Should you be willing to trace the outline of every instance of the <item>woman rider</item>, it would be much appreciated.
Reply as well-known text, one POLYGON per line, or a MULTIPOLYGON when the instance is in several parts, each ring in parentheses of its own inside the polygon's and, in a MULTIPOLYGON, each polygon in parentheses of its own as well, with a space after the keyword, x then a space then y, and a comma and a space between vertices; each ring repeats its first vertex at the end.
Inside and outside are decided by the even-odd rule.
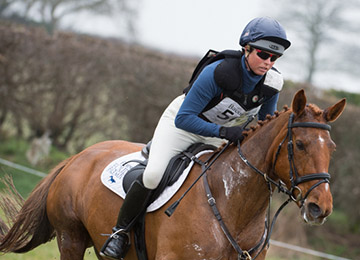
POLYGON ((249 116, 258 114, 258 119, 264 120, 267 114, 273 115, 276 109, 279 93, 282 88, 283 82, 282 76, 273 66, 275 62, 291 44, 287 38, 285 30, 278 21, 268 17, 262 17, 251 20, 245 27, 240 38, 242 49, 237 57, 224 58, 207 65, 198 76, 187 93, 179 96, 167 107, 160 119, 154 133, 148 163, 145 169, 142 182, 136 180, 131 187, 120 210, 116 226, 113 229, 113 233, 105 243, 101 250, 100 255, 113 259, 123 259, 129 248, 129 233, 139 214, 143 212, 148 202, 152 190, 157 187, 171 158, 183 151, 192 144, 199 142, 219 146, 223 143, 223 138, 232 142, 242 141, 243 137, 241 124, 245 122, 249 116))

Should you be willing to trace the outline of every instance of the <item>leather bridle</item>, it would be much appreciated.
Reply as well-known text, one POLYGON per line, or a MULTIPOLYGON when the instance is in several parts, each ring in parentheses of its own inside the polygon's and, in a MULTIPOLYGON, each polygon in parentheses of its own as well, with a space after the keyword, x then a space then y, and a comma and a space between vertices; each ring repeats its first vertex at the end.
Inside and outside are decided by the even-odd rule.
POLYGON ((292 137, 292 128, 300 127, 311 128, 316 128, 323 129, 329 131, 331 130, 331 126, 327 124, 318 123, 314 122, 293 122, 295 116, 292 112, 288 121, 288 130, 286 135, 278 147, 273 165, 273 171, 275 170, 275 166, 282 147, 287 138, 288 140, 287 147, 288 151, 289 169, 289 173, 291 184, 290 189, 287 189, 282 182, 278 182, 272 179, 265 173, 258 169, 249 162, 241 151, 240 144, 238 144, 238 152, 240 157, 245 164, 254 170, 254 171, 263 176, 266 182, 270 183, 274 185, 278 188, 280 192, 287 194, 292 200, 296 202, 300 202, 301 207, 312 190, 318 186, 323 183, 329 183, 330 178, 330 174, 325 172, 319 173, 311 173, 303 176, 299 176, 298 172, 295 165, 294 154, 293 142, 292 137), (306 192, 305 196, 302 196, 302 191, 298 185, 305 182, 313 181, 314 180, 320 180, 315 184, 306 192), (297 190, 299 193, 296 197, 294 193, 297 190))
POLYGON ((273 171, 275 170, 275 166, 282 146, 286 139, 288 139, 287 147, 288 151, 289 169, 289 173, 291 184, 290 190, 286 192, 291 198, 294 202, 300 202, 300 206, 304 206, 303 205, 310 192, 318 186, 323 183, 329 183, 330 177, 331 177, 329 173, 322 172, 320 173, 313 173, 302 176, 299 176, 298 172, 295 165, 292 132, 292 128, 301 127, 310 128, 314 128, 323 129, 329 131, 331 130, 331 126, 327 124, 318 123, 314 122, 294 122, 294 113, 291 113, 288 123, 288 129, 287 134, 283 140, 279 145, 276 153, 274 162, 273 167, 273 171), (306 192, 305 196, 302 196, 302 191, 298 185, 305 182, 313 181, 314 180, 320 180, 315 184, 306 192), (297 190, 299 193, 296 197, 294 193, 297 190))
POLYGON ((288 151, 289 169, 289 173, 291 184, 291 186, 289 190, 282 181, 276 181, 272 179, 265 173, 258 169, 249 162, 241 151, 240 142, 238 142, 238 153, 243 162, 253 170, 264 178, 268 186, 270 194, 268 211, 265 225, 267 228, 267 236, 262 247, 258 252, 255 257, 252 258, 249 254, 245 255, 243 250, 242 254, 238 254, 238 259, 255 259, 269 243, 273 228, 278 216, 282 210, 291 201, 299 202, 301 208, 311 191, 323 183, 329 183, 330 174, 325 172, 319 173, 310 173, 300 177, 295 165, 292 135, 292 129, 297 127, 314 128, 322 129, 327 131, 331 130, 331 125, 314 122, 294 122, 295 113, 291 113, 288 121, 287 134, 279 145, 275 157, 273 165, 273 172, 275 172, 275 166, 282 147, 287 138, 288 140, 287 147, 288 151), (270 225, 270 209, 272 193, 273 191, 271 185, 276 186, 280 192, 287 194, 289 197, 279 208, 275 214, 270 225), (310 187, 304 196, 302 196, 302 191, 298 185, 305 182, 313 181, 318 179, 319 181, 310 187), (296 197, 294 193, 297 190, 299 193, 296 197))

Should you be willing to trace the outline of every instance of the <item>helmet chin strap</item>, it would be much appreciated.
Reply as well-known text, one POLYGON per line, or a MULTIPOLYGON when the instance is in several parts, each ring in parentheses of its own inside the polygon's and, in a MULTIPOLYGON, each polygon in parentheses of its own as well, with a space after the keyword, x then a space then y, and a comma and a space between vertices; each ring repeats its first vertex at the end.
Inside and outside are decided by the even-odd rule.
POLYGON ((251 75, 258 76, 251 68, 251 67, 248 61, 248 57, 250 54, 250 50, 251 50, 249 46, 245 46, 247 47, 243 48, 243 50, 245 53, 245 63, 247 71, 251 72, 253 74, 251 75))
POLYGON ((248 56, 250 53, 249 51, 247 56, 246 54, 245 59, 246 69, 250 72, 255 76, 260 76, 258 75, 252 70, 250 65, 248 61, 248 56))

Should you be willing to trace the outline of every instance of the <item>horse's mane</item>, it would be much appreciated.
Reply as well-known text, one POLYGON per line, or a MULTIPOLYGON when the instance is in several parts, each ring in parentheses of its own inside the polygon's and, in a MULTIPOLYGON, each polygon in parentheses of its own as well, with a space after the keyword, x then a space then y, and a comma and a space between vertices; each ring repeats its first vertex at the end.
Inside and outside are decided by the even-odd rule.
MULTIPOLYGON (((282 111, 275 111, 273 116, 269 115, 266 116, 265 120, 259 120, 256 125, 250 126, 250 129, 244 132, 243 134, 245 137, 246 138, 253 135, 255 133, 254 132, 274 119, 278 117, 282 114, 290 110, 290 108, 286 105, 285 104, 282 111)), ((306 106, 307 110, 310 110, 314 116, 319 116, 321 115, 323 111, 317 106, 314 104, 309 104, 306 106)))
POLYGON ((279 117, 282 114, 288 111, 289 109, 289 108, 286 104, 283 108, 283 110, 279 112, 280 111, 276 111, 275 110, 274 115, 267 115, 265 119, 266 120, 258 120, 256 124, 251 126, 250 127, 248 130, 243 132, 243 134, 245 137, 246 138, 253 135, 258 129, 267 124, 274 119, 279 117))
MULTIPOLYGON (((281 115, 289 111, 291 109, 286 105, 284 105, 282 111, 276 111, 275 110, 274 115, 267 115, 265 119, 266 120, 258 120, 256 124, 249 127, 249 129, 244 131, 243 134, 245 138, 246 139, 253 135, 258 129, 267 124, 274 119, 279 117, 281 115)), ((315 116, 320 116, 323 112, 317 105, 313 104, 307 104, 306 108, 311 111, 314 115, 315 116)), ((225 143, 217 149, 217 151, 221 150, 225 145, 225 143)))

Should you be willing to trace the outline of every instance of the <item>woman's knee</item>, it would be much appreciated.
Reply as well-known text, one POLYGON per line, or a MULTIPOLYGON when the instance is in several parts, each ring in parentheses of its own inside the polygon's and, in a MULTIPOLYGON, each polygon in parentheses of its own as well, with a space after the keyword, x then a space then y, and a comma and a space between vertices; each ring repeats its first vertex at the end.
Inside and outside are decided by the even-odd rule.
POLYGON ((162 176, 163 175, 155 174, 144 174, 143 177, 143 183, 146 188, 151 189, 156 189, 159 184, 161 180, 162 176))

